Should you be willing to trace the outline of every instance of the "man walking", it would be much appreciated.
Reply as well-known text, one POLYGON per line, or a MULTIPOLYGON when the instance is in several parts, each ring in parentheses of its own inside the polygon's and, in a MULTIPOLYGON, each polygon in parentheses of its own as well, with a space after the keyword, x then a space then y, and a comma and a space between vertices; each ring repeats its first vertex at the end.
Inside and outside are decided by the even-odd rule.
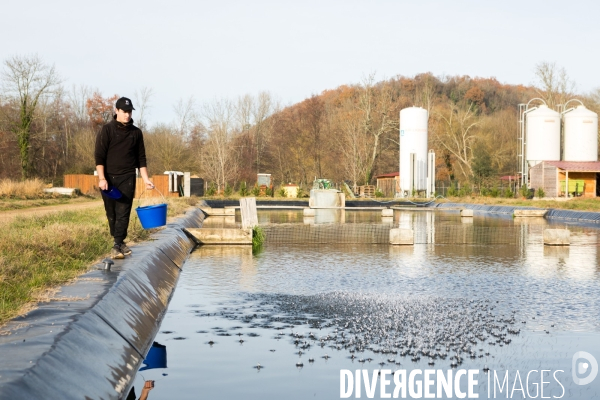
POLYGON ((141 130, 133 125, 132 114, 134 108, 130 99, 122 97, 117 100, 115 107, 115 114, 112 121, 104 125, 96 137, 95 152, 96 169, 99 177, 99 188, 105 190, 114 187, 121 193, 121 198, 115 199, 103 194, 103 200, 111 234, 114 238, 114 245, 111 251, 111 259, 122 259, 126 255, 130 255, 131 251, 124 243, 127 233, 131 210, 135 195, 136 181, 136 167, 138 169, 147 189, 155 188, 153 184, 149 179, 147 171, 145 148, 141 130))

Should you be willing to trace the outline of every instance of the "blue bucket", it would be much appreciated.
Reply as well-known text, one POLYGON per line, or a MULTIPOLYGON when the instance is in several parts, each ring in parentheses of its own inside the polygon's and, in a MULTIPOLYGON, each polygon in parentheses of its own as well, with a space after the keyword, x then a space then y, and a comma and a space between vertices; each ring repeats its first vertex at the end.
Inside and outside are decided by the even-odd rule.
POLYGON ((141 224, 144 229, 149 229, 158 227, 166 225, 167 213, 167 204, 156 204, 158 205, 153 205, 141 207, 137 207, 136 210, 138 216, 140 220, 141 224))
POLYGON ((160 344, 156 342, 154 342, 147 355, 143 362, 144 366, 138 370, 141 371, 157 368, 167 368, 167 359, 166 346, 160 344))

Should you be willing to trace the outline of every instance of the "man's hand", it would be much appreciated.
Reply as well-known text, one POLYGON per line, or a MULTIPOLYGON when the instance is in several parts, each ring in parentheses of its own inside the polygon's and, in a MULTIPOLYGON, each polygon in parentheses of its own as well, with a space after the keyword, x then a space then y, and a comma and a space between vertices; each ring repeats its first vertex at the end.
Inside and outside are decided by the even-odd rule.
POLYGON ((140 400, 146 400, 148 397, 149 391, 153 389, 154 387, 154 380, 147 380, 149 381, 145 381, 145 383, 142 389, 140 397, 140 400))
POLYGON ((98 187, 102 190, 108 190, 108 183, 106 179, 99 179, 99 182, 98 187))
POLYGON ((149 180, 145 180, 146 188, 147 189, 154 189, 154 187, 155 187, 153 183, 148 179, 149 180))

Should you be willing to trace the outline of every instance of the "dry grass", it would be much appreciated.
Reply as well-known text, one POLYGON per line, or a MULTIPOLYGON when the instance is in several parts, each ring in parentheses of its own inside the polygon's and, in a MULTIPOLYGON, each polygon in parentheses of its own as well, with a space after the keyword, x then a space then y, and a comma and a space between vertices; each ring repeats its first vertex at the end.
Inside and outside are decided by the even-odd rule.
MULTIPOLYGON (((112 245, 105 214, 102 208, 77 211, 68 211, 35 217, 20 217, 0 231, 0 325, 17 315, 25 313, 32 308, 35 302, 54 298, 57 287, 71 280, 87 270, 89 266, 108 253, 112 245)), ((153 230, 143 230, 133 212, 128 237, 128 241, 142 241, 147 239, 153 230)))
MULTIPOLYGON (((30 310, 40 301, 73 301, 78 299, 56 296, 59 286, 73 280, 110 251, 113 239, 109 236, 108 227, 103 207, 78 211, 68 211, 35 217, 20 217, 0 231, 0 326, 14 317, 30 310)), ((137 242, 147 240, 150 234, 160 229, 143 230, 135 212, 133 210, 129 227, 128 242, 137 242)), ((172 217, 180 214, 186 209, 198 202, 198 198, 167 198, 168 214, 172 217)), ((141 205, 149 205, 149 200, 141 205)))
POLYGON ((102 210, 87 210, 79 212, 61 212, 34 218, 20 218, 13 222, 0 232, 0 248, 2 255, 0 262, 0 324, 18 314, 24 305, 48 294, 48 289, 68 281, 87 269, 90 263, 110 250, 111 242, 102 210))
POLYGON ((23 181, 13 181, 9 179, 0 180, 0 197, 19 198, 35 198, 44 195, 45 184, 40 180, 36 178, 23 181))

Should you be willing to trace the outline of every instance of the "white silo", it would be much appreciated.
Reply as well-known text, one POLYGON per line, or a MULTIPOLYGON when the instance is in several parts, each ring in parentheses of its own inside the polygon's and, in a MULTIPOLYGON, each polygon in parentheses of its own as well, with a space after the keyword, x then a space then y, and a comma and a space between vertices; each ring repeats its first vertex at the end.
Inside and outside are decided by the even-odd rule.
POLYGON ((425 191, 427 188, 427 165, 428 143, 428 111, 420 107, 409 107, 400 111, 400 158, 399 162, 400 174, 400 185, 401 195, 404 197, 412 195, 413 191, 425 191))
POLYGON ((598 161, 598 114, 581 105, 564 114, 564 148, 563 159, 566 161, 598 161))
POLYGON ((561 142, 560 135, 560 114, 544 105, 540 105, 538 108, 528 113, 526 117, 526 160, 531 167, 545 160, 550 161, 556 161, 560 160, 560 146, 561 142))

